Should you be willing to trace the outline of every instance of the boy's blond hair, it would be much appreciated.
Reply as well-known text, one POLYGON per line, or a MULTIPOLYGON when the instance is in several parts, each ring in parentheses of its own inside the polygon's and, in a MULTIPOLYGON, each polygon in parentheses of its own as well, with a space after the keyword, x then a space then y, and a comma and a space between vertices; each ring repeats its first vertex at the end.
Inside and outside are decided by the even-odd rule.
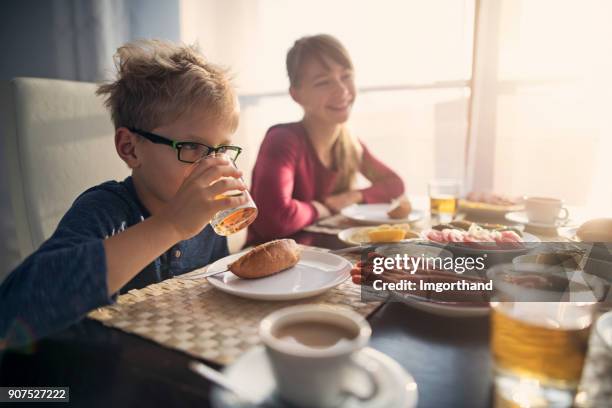
POLYGON ((226 70, 208 62, 198 51, 196 47, 156 40, 140 40, 120 46, 114 57, 117 70, 117 79, 99 86, 96 93, 105 96, 105 105, 110 109, 115 128, 123 127, 140 129, 149 131, 159 126, 173 122, 183 115, 202 111, 213 120, 218 120, 233 133, 238 125, 238 106, 237 99, 226 70))

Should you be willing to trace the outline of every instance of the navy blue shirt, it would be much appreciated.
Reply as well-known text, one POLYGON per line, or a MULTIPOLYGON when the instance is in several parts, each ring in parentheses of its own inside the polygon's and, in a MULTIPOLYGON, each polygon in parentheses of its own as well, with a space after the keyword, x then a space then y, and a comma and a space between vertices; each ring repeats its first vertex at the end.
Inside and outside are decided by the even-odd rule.
MULTIPOLYGON (((106 277, 107 269, 103 240, 146 219, 150 215, 138 199, 131 177, 127 177, 123 182, 109 181, 88 190, 81 194, 61 220, 54 234, 9 275, 0 287, 0 345, 4 339, 8 344, 23 344, 59 330, 81 319, 92 309, 112 303, 114 299, 108 295, 106 277)), ((119 293, 146 286, 206 265, 228 254, 227 238, 217 235, 209 225, 194 237, 178 243, 163 254, 145 268, 121 289, 119 293)))

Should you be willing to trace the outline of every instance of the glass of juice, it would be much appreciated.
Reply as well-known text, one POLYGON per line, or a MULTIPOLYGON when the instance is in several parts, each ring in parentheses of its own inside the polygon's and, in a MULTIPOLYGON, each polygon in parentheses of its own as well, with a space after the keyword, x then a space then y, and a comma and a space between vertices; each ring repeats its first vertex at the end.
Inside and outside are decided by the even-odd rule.
POLYGON ((536 268, 532 265, 522 271, 520 265, 496 265, 487 272, 487 277, 492 278, 495 291, 491 307, 491 347, 494 365, 495 407, 571 407, 584 365, 590 331, 598 299, 598 292, 594 287, 603 283, 595 277, 588 277, 578 272, 571 274, 561 268, 545 266, 536 268))
MULTIPOLYGON (((215 214, 210 223, 216 233, 223 236, 227 236, 235 233, 249 226, 256 218, 258 214, 258 209, 248 190, 240 191, 229 191, 216 197, 216 199, 221 199, 230 196, 235 196, 246 195, 247 199, 246 203, 237 207, 220 211, 215 214)), ((216 153, 215 157, 228 157, 223 153, 216 153)), ((230 163, 235 167, 237 166, 234 161, 230 159, 230 163)))
POLYGON ((430 199, 430 210, 432 217, 437 218, 442 223, 449 223, 454 217, 457 210, 457 204, 461 185, 458 180, 448 179, 437 179, 429 182, 428 185, 428 192, 430 199))

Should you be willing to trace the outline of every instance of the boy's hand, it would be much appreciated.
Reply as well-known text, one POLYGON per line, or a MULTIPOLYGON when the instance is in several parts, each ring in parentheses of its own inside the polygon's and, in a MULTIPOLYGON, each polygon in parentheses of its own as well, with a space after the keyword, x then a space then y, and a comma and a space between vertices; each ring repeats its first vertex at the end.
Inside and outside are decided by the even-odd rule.
POLYGON ((181 240, 191 238, 200 232, 218 211, 239 206, 248 202, 245 195, 214 199, 230 190, 238 190, 243 191, 247 188, 240 179, 242 172, 235 168, 226 158, 216 157, 207 157, 196 164, 190 175, 186 178, 174 197, 161 212, 160 217, 173 226, 181 240))

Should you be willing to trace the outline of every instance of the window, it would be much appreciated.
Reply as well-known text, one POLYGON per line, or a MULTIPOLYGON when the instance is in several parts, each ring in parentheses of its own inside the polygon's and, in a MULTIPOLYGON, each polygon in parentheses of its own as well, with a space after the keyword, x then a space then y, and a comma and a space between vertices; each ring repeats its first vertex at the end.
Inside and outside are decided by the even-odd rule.
POLYGON ((608 39, 612 37, 612 27, 608 21, 612 11, 612 3, 604 0, 570 1, 538 0, 498 0, 483 2, 478 23, 472 128, 470 136, 472 185, 478 189, 489 189, 519 195, 541 195, 562 198, 570 204, 588 207, 589 217, 612 208, 612 184, 609 180, 612 166, 609 156, 612 151, 612 137, 610 117, 612 50, 608 39))
POLYGON ((329 33, 339 38, 347 48, 354 62, 359 93, 349 124, 351 129, 376 155, 395 169, 404 178, 409 194, 425 194, 427 181, 434 177, 463 177, 472 53, 474 13, 474 0, 400 1, 323 1, 246 0, 202 3, 191 1, 183 1, 183 39, 189 41, 198 40, 206 54, 214 61, 230 66, 235 73, 242 106, 241 122, 237 137, 245 149, 241 164, 247 172, 252 168, 260 143, 267 129, 274 124, 299 120, 302 112, 287 94, 288 83, 285 67, 285 55, 295 40, 302 36, 320 33, 329 33))

